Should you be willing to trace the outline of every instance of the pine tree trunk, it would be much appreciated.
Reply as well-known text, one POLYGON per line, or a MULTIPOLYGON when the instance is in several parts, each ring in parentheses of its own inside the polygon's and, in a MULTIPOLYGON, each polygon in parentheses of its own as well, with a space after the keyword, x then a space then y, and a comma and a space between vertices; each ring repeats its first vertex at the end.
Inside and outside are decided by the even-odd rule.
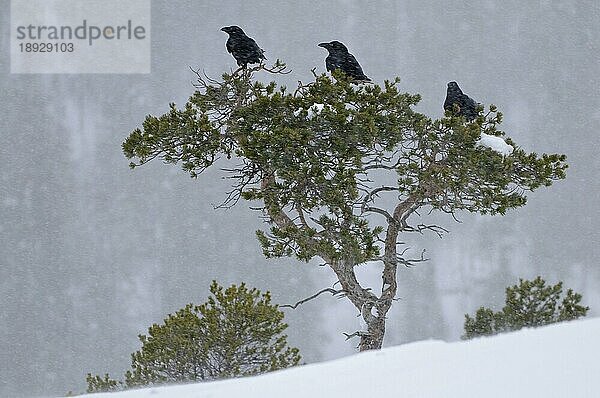
POLYGON ((367 325, 367 334, 361 335, 361 340, 359 346, 359 351, 364 351, 376 349, 380 349, 382 346, 385 333, 385 317, 378 317, 373 320, 367 325))
MULTIPOLYGON (((378 297, 371 289, 362 287, 356 278, 355 267, 364 260, 358 261, 353 257, 339 258, 332 257, 327 253, 321 252, 317 254, 329 265, 336 275, 343 292, 359 312, 366 326, 366 330, 360 330, 348 335, 348 338, 359 336, 360 342, 358 347, 360 351, 378 349, 382 347, 385 331, 386 316, 396 295, 397 286, 396 273, 398 262, 396 248, 399 230, 397 220, 388 225, 385 243, 385 254, 382 260, 384 264, 382 279, 381 293, 378 297)), ((265 207, 272 222, 282 229, 297 227, 289 216, 275 203, 270 202, 269 197, 265 196, 265 207)), ((396 208, 394 214, 395 219, 399 220, 411 206, 414 202, 400 203, 396 208)), ((268 191, 270 185, 275 183, 274 174, 269 174, 263 179, 261 188, 264 192, 268 191)), ((318 246, 318 242, 314 241, 308 244, 318 246)))
MULTIPOLYGON (((361 340, 358 347, 360 351, 364 351, 374 349, 381 349, 385 333, 385 325, 386 315, 391 306, 392 300, 395 294, 395 274, 392 285, 385 289, 381 296, 377 297, 372 291, 361 286, 357 280, 354 270, 355 264, 350 258, 343 262, 331 261, 331 267, 335 273, 347 297, 357 309, 366 326, 366 330, 360 330, 348 336, 359 336, 361 340), (388 292, 389 288, 393 288, 394 292, 390 296, 388 292)), ((384 276, 383 281, 387 280, 384 276)))

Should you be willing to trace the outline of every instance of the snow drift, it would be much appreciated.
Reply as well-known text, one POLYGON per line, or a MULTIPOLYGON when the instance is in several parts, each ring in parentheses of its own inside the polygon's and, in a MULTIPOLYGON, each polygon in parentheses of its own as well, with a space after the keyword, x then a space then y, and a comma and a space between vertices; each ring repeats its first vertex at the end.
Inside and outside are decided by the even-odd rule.
POLYGON ((318 397, 337 398, 362 397, 413 397, 476 398, 505 397, 600 397, 600 359, 600 319, 577 321, 462 342, 447 343, 439 341, 425 341, 359 354, 329 362, 302 366, 261 376, 206 383, 161 387, 115 393, 95 394, 93 398, 159 398, 176 397, 180 398, 273 397, 300 398, 318 397))

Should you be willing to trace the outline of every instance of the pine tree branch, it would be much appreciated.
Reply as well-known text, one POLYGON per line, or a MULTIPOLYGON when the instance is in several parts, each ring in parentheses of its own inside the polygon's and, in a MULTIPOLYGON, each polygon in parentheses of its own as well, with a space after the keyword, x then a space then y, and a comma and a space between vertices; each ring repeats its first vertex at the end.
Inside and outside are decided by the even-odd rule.
MULTIPOLYGON (((346 292, 342 289, 338 290, 331 288, 326 288, 307 298, 301 300, 292 305, 290 304, 283 305, 279 305, 279 308, 288 308, 295 309, 300 305, 305 303, 316 298, 320 295, 324 293, 328 292, 332 294, 332 296, 335 296, 346 292)), ((339 296, 342 297, 344 296, 339 296)))

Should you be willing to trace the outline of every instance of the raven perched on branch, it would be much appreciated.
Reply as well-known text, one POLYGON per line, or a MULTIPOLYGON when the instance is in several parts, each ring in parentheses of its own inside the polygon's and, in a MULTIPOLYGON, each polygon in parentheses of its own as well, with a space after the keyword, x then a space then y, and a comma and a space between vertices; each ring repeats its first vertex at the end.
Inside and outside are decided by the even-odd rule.
POLYGON ((252 38, 248 37, 240 27, 236 26, 230 26, 221 28, 221 31, 228 33, 229 37, 226 43, 226 47, 228 51, 236 60, 238 65, 242 68, 246 68, 248 64, 252 64, 259 63, 265 59, 264 52, 252 38))
POLYGON ((329 72, 333 72, 334 70, 339 69, 356 82, 363 82, 372 81, 364 73, 356 58, 350 53, 345 45, 338 41, 333 41, 329 42, 321 43, 317 45, 326 49, 329 53, 325 60, 326 64, 326 68, 329 72))
POLYGON ((464 116, 469 121, 474 120, 478 115, 478 110, 479 104, 477 103, 471 98, 462 92, 457 83, 453 81, 448 83, 447 88, 447 95, 443 107, 445 111, 450 112, 458 116, 464 116))

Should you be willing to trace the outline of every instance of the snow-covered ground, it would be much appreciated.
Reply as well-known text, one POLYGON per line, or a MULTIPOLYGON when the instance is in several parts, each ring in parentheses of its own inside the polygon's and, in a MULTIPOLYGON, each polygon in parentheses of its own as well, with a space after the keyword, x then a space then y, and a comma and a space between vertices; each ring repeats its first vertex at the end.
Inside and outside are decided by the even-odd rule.
POLYGON ((505 398, 566 397, 600 397, 600 318, 577 321, 463 342, 447 343, 439 341, 426 341, 388 348, 379 351, 363 353, 330 362, 308 365, 256 377, 204 383, 154 388, 116 393, 96 394, 93 398, 165 398, 169 397, 186 398, 268 397, 303 398, 317 397, 336 398, 363 397, 411 397, 476 398, 499 397, 505 398))

